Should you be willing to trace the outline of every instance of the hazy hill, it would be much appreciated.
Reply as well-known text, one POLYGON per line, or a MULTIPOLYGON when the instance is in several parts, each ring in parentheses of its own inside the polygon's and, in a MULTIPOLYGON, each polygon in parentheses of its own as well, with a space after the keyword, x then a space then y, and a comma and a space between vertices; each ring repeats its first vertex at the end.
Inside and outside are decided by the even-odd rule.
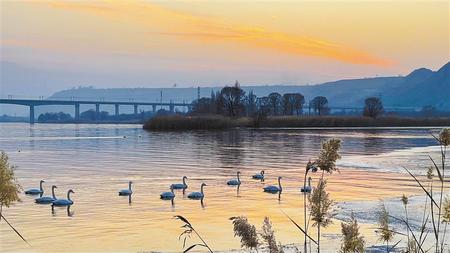
POLYGON ((433 105, 439 108, 450 110, 450 63, 446 63, 442 68, 435 72, 426 71, 420 68, 420 73, 415 73, 417 70, 413 72, 405 78, 406 80, 402 83, 401 87, 386 91, 385 103, 395 106, 400 106, 405 105, 414 106, 433 105), (407 78, 413 75, 414 74, 414 78, 407 78))
MULTIPOLYGON (((362 107, 365 98, 371 96, 380 96, 387 107, 420 107, 428 105, 434 106, 442 110, 450 110, 450 63, 448 63, 436 72, 428 69, 422 68, 412 71, 409 75, 402 77, 383 77, 343 80, 315 85, 305 86, 241 86, 247 93, 251 90, 258 96, 265 96, 272 92, 286 93, 291 92, 299 92, 303 94, 307 101, 318 95, 327 96, 331 106, 348 107, 362 107)), ((75 97, 81 99, 93 99, 116 100, 127 101, 131 98, 137 101, 160 101, 162 92, 162 101, 168 101, 172 100, 178 102, 196 100, 197 94, 197 88, 137 88, 133 89, 127 88, 104 89, 86 88, 78 88, 76 89, 66 90, 55 93, 51 98, 67 99, 71 97, 75 97)), ((216 91, 221 88, 215 87, 202 87, 200 90, 200 96, 209 96, 212 91, 216 91)))

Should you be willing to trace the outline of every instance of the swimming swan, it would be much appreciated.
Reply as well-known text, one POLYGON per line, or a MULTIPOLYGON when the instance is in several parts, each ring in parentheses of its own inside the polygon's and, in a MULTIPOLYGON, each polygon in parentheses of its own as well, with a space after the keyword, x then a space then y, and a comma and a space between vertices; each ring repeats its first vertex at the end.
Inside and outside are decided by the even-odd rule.
POLYGON ((263 169, 259 174, 256 174, 252 176, 253 179, 257 179, 263 181, 264 179, 264 173, 265 173, 263 169))
POLYGON ((264 192, 273 193, 281 192, 282 191, 281 182, 281 178, 283 177, 278 177, 278 187, 276 186, 270 185, 272 186, 267 186, 263 188, 264 190, 264 192))
POLYGON ((193 192, 188 195, 188 198, 191 199, 203 199, 204 197, 203 187, 206 186, 208 186, 204 183, 201 184, 201 188, 200 192, 193 192))
POLYGON ((301 192, 303 192, 310 193, 312 189, 311 185, 311 181, 312 179, 310 176, 308 179, 308 185, 304 187, 301 187, 301 192))
POLYGON ((50 196, 45 196, 35 199, 35 202, 38 204, 49 204, 56 200, 55 192, 55 188, 57 188, 57 186, 53 185, 52 188, 52 194, 51 198, 50 196))
POLYGON ((233 186, 240 185, 241 183, 239 175, 240 175, 240 173, 238 170, 237 175, 237 179, 234 179, 227 181, 227 185, 233 186))
POLYGON ((172 200, 175 196, 172 185, 170 188, 171 191, 169 192, 164 192, 160 194, 160 198, 164 200, 172 200))
POLYGON ((124 189, 119 191, 119 196, 128 196, 132 194, 133 193, 131 188, 132 182, 133 181, 129 181, 129 185, 128 189, 124 189))
POLYGON ((52 202, 53 205, 56 206, 69 206, 73 204, 73 202, 70 198, 70 193, 74 193, 75 192, 71 189, 70 189, 67 194, 67 199, 58 199, 52 202))
POLYGON ((43 183, 46 181, 42 180, 40 181, 40 185, 39 189, 30 189, 25 191, 25 194, 32 195, 43 194, 44 192, 43 187, 43 183))
POLYGON ((187 189, 188 187, 188 185, 186 183, 187 177, 185 176, 183 176, 183 183, 181 184, 177 183, 179 184, 173 184, 170 186, 174 189, 187 189))

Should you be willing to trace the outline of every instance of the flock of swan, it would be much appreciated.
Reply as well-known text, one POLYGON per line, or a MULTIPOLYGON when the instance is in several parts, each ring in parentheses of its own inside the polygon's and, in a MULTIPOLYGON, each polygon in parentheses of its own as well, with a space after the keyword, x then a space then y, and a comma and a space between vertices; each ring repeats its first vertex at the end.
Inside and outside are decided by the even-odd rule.
POLYGON ((39 189, 33 188, 35 189, 30 189, 25 191, 25 194, 30 195, 39 195, 41 196, 34 201, 38 204, 51 204, 54 206, 69 206, 73 204, 74 203, 70 198, 70 194, 75 192, 72 189, 68 190, 67 195, 67 199, 60 199, 56 198, 55 191, 55 189, 58 187, 54 185, 52 187, 52 196, 42 196, 44 192, 43 187, 44 180, 41 180, 39 189))
MULTIPOLYGON (((26 195, 40 195, 40 197, 35 199, 36 204, 51 204, 54 206, 71 206, 74 202, 70 199, 70 194, 75 192, 72 189, 68 190, 66 199, 61 199, 56 197, 55 192, 57 186, 53 185, 52 188, 52 196, 41 196, 44 194, 43 183, 46 181, 41 180, 39 185, 39 189, 35 188, 24 191, 26 195)), ((185 180, 189 179, 185 176, 183 176, 182 183, 174 183, 169 186, 170 191, 161 193, 160 198, 164 200, 173 200, 175 196, 174 190, 183 190, 183 195, 188 186, 185 180)), ((282 190, 281 181, 282 177, 278 177, 278 186, 274 185, 271 185, 263 187, 263 191, 269 193, 281 193, 283 189, 282 190)), ((187 198, 196 200, 200 199, 202 200, 205 196, 203 189, 208 184, 202 183, 200 186, 200 192, 192 192, 188 194, 187 198)), ((132 187, 132 181, 129 181, 128 185, 128 189, 123 189, 118 192, 119 196, 130 196, 133 194, 132 187)), ((232 186, 241 186, 240 174, 241 174, 238 170, 236 179, 232 179, 227 181, 227 185, 232 186)), ((252 179, 259 180, 263 182, 265 180, 264 170, 252 176, 252 179)), ((308 185, 305 187, 301 187, 301 192, 311 192, 312 189, 311 184, 311 179, 309 176, 308 181, 308 185)))

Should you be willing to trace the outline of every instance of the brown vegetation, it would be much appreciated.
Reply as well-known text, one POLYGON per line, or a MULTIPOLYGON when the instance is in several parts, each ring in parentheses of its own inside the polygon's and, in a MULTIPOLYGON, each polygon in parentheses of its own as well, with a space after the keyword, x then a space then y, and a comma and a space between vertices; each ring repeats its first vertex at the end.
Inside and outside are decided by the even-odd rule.
POLYGON ((205 129, 214 130, 231 128, 237 126, 238 121, 226 117, 214 115, 208 116, 191 116, 173 115, 168 116, 158 116, 151 119, 144 124, 143 128, 149 130, 192 130, 205 129))
POLYGON ((397 117, 382 117, 374 119, 374 118, 358 116, 305 116, 301 117, 291 116, 283 116, 279 117, 269 117, 259 124, 263 127, 414 127, 437 126, 450 126, 450 118, 419 118, 397 117))
POLYGON ((216 115, 189 116, 175 115, 169 116, 160 116, 152 118, 144 124, 144 129, 153 130, 185 130, 208 129, 214 130, 227 129, 235 127, 271 127, 275 128, 292 127, 427 127, 450 126, 450 118, 418 118, 396 117, 386 117, 374 118, 358 116, 279 116, 255 119, 251 118, 232 118, 216 115))

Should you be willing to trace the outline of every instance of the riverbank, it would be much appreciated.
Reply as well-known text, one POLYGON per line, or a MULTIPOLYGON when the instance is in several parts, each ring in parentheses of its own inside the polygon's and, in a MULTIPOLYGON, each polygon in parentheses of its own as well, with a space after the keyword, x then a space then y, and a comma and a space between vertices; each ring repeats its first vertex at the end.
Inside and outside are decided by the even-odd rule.
POLYGON ((143 128, 149 130, 197 130, 201 129, 216 130, 228 129, 230 128, 237 127, 248 126, 248 120, 243 118, 239 119, 232 119, 227 117, 219 116, 192 116, 172 115, 170 116, 162 116, 154 117, 149 120, 144 124, 143 128))
POLYGON ((418 118, 396 117, 382 117, 374 119, 369 117, 355 116, 283 116, 269 117, 262 120, 256 121, 252 118, 245 117, 236 119, 220 116, 187 116, 176 115, 170 116, 155 117, 149 120, 144 124, 143 128, 149 130, 199 130, 197 129, 214 130, 227 129, 237 127, 267 127, 271 128, 306 127, 334 128, 338 127, 441 127, 450 126, 450 118, 418 118))

